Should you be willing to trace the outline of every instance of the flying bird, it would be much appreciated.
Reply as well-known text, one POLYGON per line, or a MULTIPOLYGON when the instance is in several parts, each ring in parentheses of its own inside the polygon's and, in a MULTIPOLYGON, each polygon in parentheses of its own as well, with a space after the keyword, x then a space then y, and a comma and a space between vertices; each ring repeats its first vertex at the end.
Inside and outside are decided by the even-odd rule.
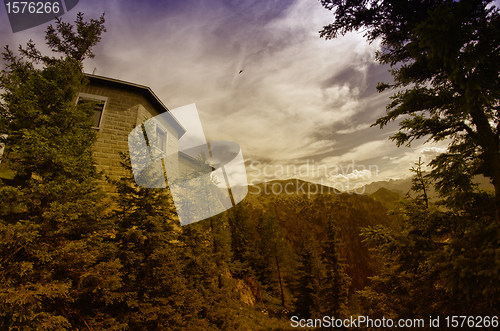
POLYGON ((240 74, 244 71, 242 70, 240 70, 239 73, 240 74))

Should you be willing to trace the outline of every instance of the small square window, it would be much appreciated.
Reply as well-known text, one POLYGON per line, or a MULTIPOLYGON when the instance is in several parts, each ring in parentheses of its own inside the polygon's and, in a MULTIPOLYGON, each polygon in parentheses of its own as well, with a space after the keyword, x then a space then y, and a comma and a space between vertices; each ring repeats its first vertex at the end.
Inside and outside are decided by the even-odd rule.
POLYGON ((82 93, 80 93, 78 99, 77 104, 90 103, 88 102, 95 103, 94 108, 94 112, 92 116, 93 120, 93 123, 92 128, 99 129, 102 123, 103 113, 104 113, 105 105, 107 98, 98 96, 89 95, 82 93))

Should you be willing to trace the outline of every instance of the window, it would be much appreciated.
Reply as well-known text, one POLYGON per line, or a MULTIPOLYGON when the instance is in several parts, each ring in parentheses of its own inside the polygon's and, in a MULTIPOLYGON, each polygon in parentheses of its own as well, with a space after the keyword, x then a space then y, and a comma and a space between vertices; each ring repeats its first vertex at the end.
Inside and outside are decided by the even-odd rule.
POLYGON ((157 143, 157 147, 161 152, 166 153, 167 149, 167 132, 164 128, 159 125, 157 125, 156 129, 157 143))
POLYGON ((95 103, 94 109, 93 120, 93 124, 92 128, 97 129, 101 128, 102 120, 103 116, 107 99, 107 97, 98 96, 84 93, 79 93, 78 97, 77 104, 88 103, 90 102, 95 103))

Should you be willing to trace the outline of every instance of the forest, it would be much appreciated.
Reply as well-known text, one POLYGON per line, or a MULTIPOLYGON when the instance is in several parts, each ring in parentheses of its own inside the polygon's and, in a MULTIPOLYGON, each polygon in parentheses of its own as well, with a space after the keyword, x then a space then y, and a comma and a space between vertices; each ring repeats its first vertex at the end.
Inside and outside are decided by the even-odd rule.
MULTIPOLYGON (((46 42, 53 55, 43 55, 32 41, 15 51, 6 46, 3 55, 4 67, 0 75, 0 142, 6 147, 1 162, 10 169, 0 180, 0 330, 295 330, 294 320, 314 321, 328 315, 340 319, 365 316, 375 319, 425 319, 424 329, 434 328, 429 319, 439 319, 441 327, 459 325, 488 330, 498 328, 500 299, 500 14, 488 1, 356 1, 322 0, 323 7, 334 12, 335 21, 321 30, 320 35, 330 40, 351 31, 363 30, 369 41, 383 41, 377 57, 381 63, 391 65, 394 83, 379 83, 378 90, 395 89, 385 115, 374 124, 382 128, 397 120, 401 128, 391 137, 399 147, 422 138, 432 141, 449 140, 449 149, 431 162, 432 171, 426 172, 420 160, 412 167, 412 189, 404 197, 383 188, 369 195, 334 192, 310 194, 250 194, 237 206, 211 218, 181 228, 169 190, 143 188, 136 185, 127 154, 121 163, 130 175, 115 181, 96 171, 91 150, 97 134, 91 128, 93 104, 73 104, 78 91, 88 82, 83 72, 83 60, 94 56, 92 50, 105 31, 104 18, 85 20, 81 12, 73 25, 59 20, 47 29, 46 42), (471 179, 478 174, 490 180, 495 190, 483 191, 471 179), (111 196, 102 190, 104 180, 113 185, 116 193, 111 196), (451 316, 467 316, 456 322, 451 316)), ((212 182, 200 182, 210 194, 217 195, 217 188, 212 182)), ((200 167, 205 166, 205 160, 199 157, 200 167)))

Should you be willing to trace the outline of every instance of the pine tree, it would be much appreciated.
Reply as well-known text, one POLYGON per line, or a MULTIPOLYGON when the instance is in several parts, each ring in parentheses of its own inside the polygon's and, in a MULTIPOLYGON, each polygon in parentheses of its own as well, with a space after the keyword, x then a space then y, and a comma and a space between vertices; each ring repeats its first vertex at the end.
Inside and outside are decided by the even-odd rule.
POLYGON ((390 122, 400 119, 400 130, 390 138, 399 146, 408 145, 416 139, 426 138, 428 142, 449 139, 448 150, 435 158, 430 164, 433 169, 428 177, 417 172, 413 188, 419 190, 417 201, 404 201, 397 213, 403 220, 403 228, 400 233, 381 228, 368 229, 364 233, 375 243, 388 262, 381 275, 374 282, 375 292, 386 296, 386 300, 378 301, 379 311, 404 316, 426 316, 430 314, 457 315, 490 312, 497 315, 499 307, 498 296, 500 288, 495 277, 500 273, 497 261, 500 251, 500 119, 499 115, 500 82, 498 78, 500 70, 499 36, 500 10, 490 1, 463 0, 409 1, 354 1, 322 0, 323 6, 335 11, 336 21, 323 29, 322 35, 330 39, 346 32, 363 29, 370 42, 380 37, 383 47, 377 55, 379 62, 392 65, 393 84, 380 83, 377 88, 380 92, 392 88, 398 90, 387 107, 387 115, 377 120, 375 124, 384 127, 390 122), (422 190, 425 186, 425 178, 433 178, 434 186, 443 199, 446 211, 440 210, 431 204, 422 190), (478 191, 471 179, 476 175, 483 175, 491 180, 494 187, 494 195, 478 191))
POLYGON ((318 252, 319 247, 316 238, 310 233, 302 238, 302 243, 298 261, 296 291, 295 308, 296 314, 302 318, 318 318, 324 310, 321 305, 320 293, 322 292, 322 282, 325 277, 325 270, 318 252))
POLYGON ((184 273, 187 278, 189 288, 198 292, 202 303, 196 315, 215 329, 231 329, 239 322, 235 315, 240 313, 240 304, 236 287, 236 281, 232 278, 231 269, 232 271, 229 231, 226 220, 221 216, 216 216, 211 219, 198 222, 182 227, 182 235, 180 239, 184 248, 183 252, 185 265, 184 273))
POLYGON ((228 219, 231 235, 231 244, 233 267, 238 269, 234 271, 241 276, 247 275, 248 276, 254 273, 254 269, 256 265, 258 250, 256 246, 257 240, 257 233, 255 228, 249 217, 247 208, 241 203, 231 208, 229 212, 228 219))
MULTIPOLYGON (((184 255, 185 267, 184 272, 188 278, 189 287, 199 292, 203 302, 198 315, 211 326, 220 329, 231 328, 236 321, 234 317, 238 304, 234 281, 231 274, 233 269, 232 258, 230 228, 226 214, 222 213, 182 227, 182 233, 181 240, 185 248, 184 255)), ((195 218, 201 218, 205 215, 211 215, 217 210, 221 210, 218 200, 219 194, 218 179, 210 174, 213 170, 205 154, 201 153, 196 159, 196 164, 190 170, 189 177, 194 178, 196 191, 196 199, 189 207, 190 214, 195 218)), ((182 197, 190 199, 189 193, 182 197)))
POLYGON ((391 65, 394 84, 380 83, 377 88, 380 92, 391 88, 399 91, 392 96, 392 101, 387 107, 387 115, 378 119, 375 124, 382 128, 392 121, 400 120, 400 130, 390 138, 399 146, 408 145, 415 139, 425 138, 429 141, 441 141, 447 139, 451 141, 446 152, 438 156, 431 164, 437 190, 445 196, 448 207, 461 207, 465 195, 473 191, 472 178, 479 173, 490 179, 495 189, 495 220, 500 226, 500 119, 499 115, 500 87, 499 73, 500 69, 499 35, 500 11, 491 0, 459 0, 412 1, 378 0, 358 1, 320 0, 326 8, 335 12, 335 21, 321 30, 321 36, 332 38, 350 31, 363 30, 369 41, 381 40, 382 46, 376 57, 383 64, 391 65))
POLYGON ((322 257, 326 271, 326 275, 323 280, 321 297, 324 309, 324 313, 336 318, 347 316, 348 293, 351 282, 350 278, 345 271, 347 266, 339 254, 339 247, 341 243, 337 236, 338 229, 335 228, 335 223, 331 217, 327 224, 327 238, 322 244, 322 257))
MULTIPOLYGON (((414 167, 409 170, 415 174, 412 178, 412 184, 411 191, 418 193, 414 201, 418 204, 420 204, 426 207, 429 207, 429 194, 430 180, 429 176, 424 174, 422 167, 424 164, 420 157, 419 158, 418 162, 416 162, 414 167)), ((409 198, 409 193, 407 195, 409 198)))
POLYGON ((49 49, 62 55, 60 58, 42 55, 30 40, 26 48, 19 47, 19 56, 6 47, 3 56, 5 66, 0 75, 1 102, 0 107, 0 136, 6 147, 3 159, 15 173, 15 179, 0 186, 0 299, 0 329, 103 329, 117 330, 123 327, 108 309, 110 305, 121 300, 118 290, 122 284, 120 273, 121 265, 115 256, 116 248, 112 240, 113 223, 105 218, 103 196, 97 182, 98 176, 93 165, 92 150, 95 134, 91 129, 92 105, 82 106, 74 104, 77 93, 87 82, 82 72, 82 60, 93 56, 91 50, 104 31, 104 19, 84 21, 80 12, 73 26, 58 19, 56 27, 49 26, 46 37, 49 49))
POLYGON ((178 239, 180 231, 180 224, 175 212, 173 200, 168 190, 139 187, 135 182, 129 160, 126 156, 122 155, 123 160, 122 164, 129 174, 118 181, 111 181, 118 188, 117 207, 115 212, 116 224, 115 236, 119 249, 117 254, 122 264, 122 279, 123 285, 121 289, 125 300, 116 307, 118 316, 130 329, 137 330, 181 330, 197 320, 196 312, 201 304, 197 291, 188 288, 188 281, 185 276, 182 250, 184 249, 178 239))
POLYGON ((283 307, 286 308, 286 279, 291 277, 291 270, 293 270, 293 250, 286 239, 285 232, 280 226, 278 221, 273 214, 268 216, 264 216, 260 228, 259 256, 261 257, 260 267, 258 269, 260 281, 266 286, 271 293, 279 295, 283 307))
MULTIPOLYGON (((387 316, 395 318, 424 318, 429 315, 440 316, 471 314, 496 314, 500 306, 498 298, 500 286, 494 279, 500 271, 500 267, 492 262, 500 252, 498 245, 500 238, 500 230, 494 221, 494 198, 490 193, 481 193, 471 193, 461 208, 441 210, 433 202, 426 205, 420 200, 406 199, 400 202, 400 206, 394 213, 399 216, 402 223, 401 231, 390 230, 382 227, 367 228, 362 231, 368 242, 373 244, 385 262, 380 274, 372 279, 372 285, 361 292, 366 301, 364 305, 371 316, 387 316)), ((423 195, 422 188, 416 185, 417 196, 423 195)))

